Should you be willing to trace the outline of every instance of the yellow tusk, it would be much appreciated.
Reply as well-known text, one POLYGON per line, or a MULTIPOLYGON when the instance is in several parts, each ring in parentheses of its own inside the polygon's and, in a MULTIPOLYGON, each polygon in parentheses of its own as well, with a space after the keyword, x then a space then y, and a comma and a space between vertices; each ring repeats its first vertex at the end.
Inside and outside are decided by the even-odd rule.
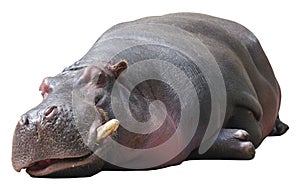
POLYGON ((98 142, 102 139, 107 137, 117 130, 117 127, 118 129, 120 123, 119 122, 117 119, 113 119, 111 120, 110 120, 104 124, 97 128, 97 136, 96 141, 98 142))

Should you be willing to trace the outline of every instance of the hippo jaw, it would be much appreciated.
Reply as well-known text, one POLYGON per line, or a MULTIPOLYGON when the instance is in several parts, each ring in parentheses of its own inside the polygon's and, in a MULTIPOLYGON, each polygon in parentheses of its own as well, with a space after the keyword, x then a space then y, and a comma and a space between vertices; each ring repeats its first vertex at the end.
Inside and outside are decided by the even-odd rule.
POLYGON ((33 177, 47 177, 51 178, 74 177, 82 177, 91 176, 99 172, 102 168, 104 163, 102 159, 99 158, 91 152, 91 153, 88 154, 84 156, 75 158, 53 159, 48 159, 36 162, 32 164, 27 167, 25 167, 28 174, 33 177))
POLYGON ((68 172, 68 169, 77 168, 93 162, 93 157, 91 157, 92 153, 88 153, 87 155, 81 157, 69 158, 56 159, 56 158, 51 159, 47 159, 35 162, 24 167, 25 168, 27 173, 34 177, 38 177, 45 176, 51 177, 51 175, 56 174, 59 172, 64 171, 65 176, 71 176, 71 174, 68 175, 67 170, 68 172))

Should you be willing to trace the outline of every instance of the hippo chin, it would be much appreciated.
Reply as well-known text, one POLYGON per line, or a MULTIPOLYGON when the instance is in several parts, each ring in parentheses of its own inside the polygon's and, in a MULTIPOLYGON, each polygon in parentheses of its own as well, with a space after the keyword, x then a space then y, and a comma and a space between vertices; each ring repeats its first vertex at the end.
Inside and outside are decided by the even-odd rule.
POLYGON ((84 57, 55 76, 45 78, 40 86, 43 99, 42 103, 22 115, 16 127, 13 139, 12 158, 13 167, 17 171, 24 169, 33 177, 74 177, 91 176, 102 170, 131 170, 154 169, 175 165, 189 159, 252 159, 255 155, 255 150, 267 136, 284 134, 288 130, 288 126, 281 122, 278 115, 281 97, 280 88, 268 60, 255 36, 246 28, 232 21, 195 13, 178 13, 155 17, 149 17, 116 25, 103 34, 84 57))

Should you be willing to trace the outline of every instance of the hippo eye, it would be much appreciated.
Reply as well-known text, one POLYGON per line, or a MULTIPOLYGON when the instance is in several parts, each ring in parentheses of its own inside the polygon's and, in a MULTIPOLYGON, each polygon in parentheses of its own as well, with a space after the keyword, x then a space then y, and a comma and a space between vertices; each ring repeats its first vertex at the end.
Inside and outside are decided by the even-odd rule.
POLYGON ((41 94, 44 100, 48 95, 50 92, 51 94, 51 89, 49 85, 49 81, 48 78, 45 78, 42 82, 39 88, 39 91, 41 91, 41 94))

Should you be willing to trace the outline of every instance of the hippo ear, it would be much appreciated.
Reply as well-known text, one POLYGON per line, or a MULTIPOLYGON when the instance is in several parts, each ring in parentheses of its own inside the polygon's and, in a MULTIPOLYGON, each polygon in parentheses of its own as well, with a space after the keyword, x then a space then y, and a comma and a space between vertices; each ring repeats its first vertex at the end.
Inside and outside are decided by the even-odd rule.
POLYGON ((83 73, 79 81, 80 81, 80 84, 94 88, 102 88, 106 86, 107 80, 107 74, 106 74, 99 68, 95 66, 88 66, 83 73))
POLYGON ((107 66, 107 69, 112 73, 115 78, 118 78, 121 73, 125 70, 127 69, 128 65, 127 61, 123 60, 120 60, 120 61, 114 64, 110 65, 107 66))

